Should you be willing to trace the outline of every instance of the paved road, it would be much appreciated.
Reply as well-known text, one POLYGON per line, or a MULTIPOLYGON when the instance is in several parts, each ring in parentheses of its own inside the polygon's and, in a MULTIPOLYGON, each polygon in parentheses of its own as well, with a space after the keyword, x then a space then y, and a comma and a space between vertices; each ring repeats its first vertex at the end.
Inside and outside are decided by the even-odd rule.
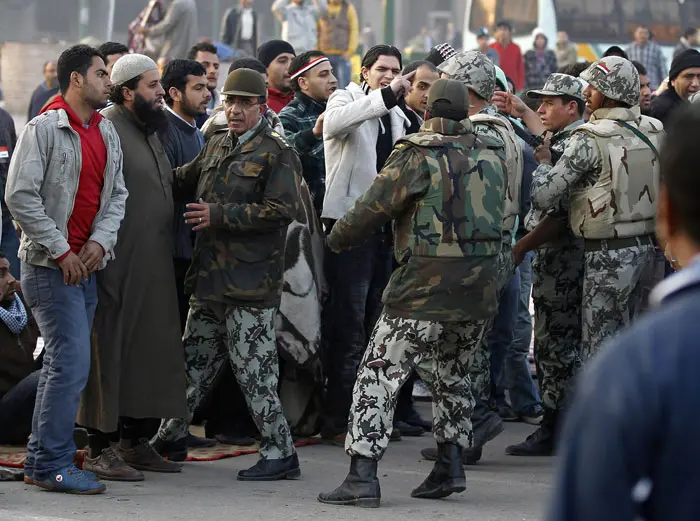
POLYGON ((247 456, 212 462, 187 463, 182 475, 149 475, 143 484, 109 483, 106 495, 90 497, 70 496, 47 492, 19 483, 0 483, 0 521, 100 521, 107 520, 160 521, 263 520, 267 521, 320 520, 404 521, 409 520, 540 521, 551 489, 552 458, 520 458, 504 455, 503 447, 521 440, 534 429, 524 424, 510 424, 503 434, 486 447, 484 460, 480 465, 467 468, 468 489, 464 494, 437 501, 412 499, 409 492, 427 476, 433 464, 420 460, 419 449, 432 443, 430 437, 408 438, 393 444, 379 467, 383 498, 381 509, 363 509, 325 506, 316 501, 317 492, 334 488, 346 475, 349 460, 340 448, 327 446, 301 447, 299 454, 302 467, 302 479, 294 481, 265 483, 246 483, 235 481, 236 471, 254 464, 256 456, 247 456))

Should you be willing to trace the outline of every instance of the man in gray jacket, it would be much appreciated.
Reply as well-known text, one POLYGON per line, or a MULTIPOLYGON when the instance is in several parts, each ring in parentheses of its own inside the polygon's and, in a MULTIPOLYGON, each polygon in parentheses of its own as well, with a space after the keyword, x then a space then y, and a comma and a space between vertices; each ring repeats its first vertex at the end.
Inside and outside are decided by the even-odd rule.
POLYGON ((297 54, 316 49, 318 41, 317 20, 328 11, 328 0, 276 0, 271 9, 282 25, 282 34, 281 39, 291 44, 297 54))
POLYGON ((197 8, 195 0, 173 0, 163 20, 152 27, 140 27, 139 32, 144 35, 151 37, 163 37, 165 41, 160 53, 160 59, 167 61, 174 59, 186 59, 190 47, 197 42, 197 8))
POLYGON ((94 474, 80 470, 73 465, 75 446, 72 435, 81 392, 86 384, 90 367, 90 335, 97 299, 95 272, 105 267, 112 258, 120 224, 124 216, 127 194, 122 173, 122 155, 119 138, 111 122, 103 118, 96 110, 105 106, 111 85, 103 59, 97 50, 84 45, 78 45, 63 52, 58 61, 58 79, 61 93, 43 114, 28 123, 19 140, 11 161, 6 190, 6 204, 23 231, 19 255, 22 262, 22 290, 44 338, 45 354, 39 381, 25 470, 25 482, 46 489, 77 494, 95 494, 104 492, 105 486, 97 481, 94 474))

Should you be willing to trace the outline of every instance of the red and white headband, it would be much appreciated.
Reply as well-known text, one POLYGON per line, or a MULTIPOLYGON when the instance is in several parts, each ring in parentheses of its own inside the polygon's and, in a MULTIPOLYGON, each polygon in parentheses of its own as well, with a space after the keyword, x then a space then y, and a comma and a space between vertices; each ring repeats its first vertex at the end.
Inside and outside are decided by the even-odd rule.
POLYGON ((322 56, 313 60, 296 72, 290 76, 292 81, 321 63, 327 62, 330 60, 326 56, 322 56))

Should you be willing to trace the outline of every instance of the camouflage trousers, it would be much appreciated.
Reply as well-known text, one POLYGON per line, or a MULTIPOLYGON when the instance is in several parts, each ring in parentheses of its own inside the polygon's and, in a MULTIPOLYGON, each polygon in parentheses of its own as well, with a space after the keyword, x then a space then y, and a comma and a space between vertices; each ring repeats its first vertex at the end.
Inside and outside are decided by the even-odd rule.
POLYGON ((582 239, 572 237, 564 243, 538 249, 533 264, 533 283, 532 296, 535 309, 534 350, 541 397, 545 407, 552 410, 559 410, 564 407, 568 392, 572 386, 574 377, 581 368, 581 358, 579 352, 581 340, 582 292, 584 269, 584 252, 582 239))
POLYGON ((644 305, 645 289, 651 285, 656 257, 654 247, 650 245, 639 245, 613 250, 585 251, 585 274, 583 286, 583 315, 582 323, 583 361, 586 362, 596 355, 605 341, 627 326, 642 312, 644 305))
POLYGON ((399 390, 415 369, 431 391, 433 398, 433 435, 438 443, 449 442, 468 448, 472 446, 472 433, 471 416, 474 404, 470 386, 469 371, 474 349, 479 343, 484 333, 486 321, 464 322, 436 322, 402 318, 383 313, 375 327, 361 363, 353 393, 353 401, 348 421, 348 433, 345 446, 346 453, 351 456, 360 456, 380 460, 387 448, 393 423, 393 417, 399 390))
POLYGON ((273 322, 276 308, 263 309, 200 301, 193 297, 190 302, 190 307, 183 339, 188 386, 187 391, 188 418, 162 420, 158 435, 163 441, 176 441, 186 436, 193 413, 208 393, 225 362, 229 360, 252 417, 261 435, 261 456, 270 459, 280 459, 292 455, 295 451, 290 430, 284 415, 278 393, 279 363, 273 322))
MULTIPOLYGON (((486 330, 479 344, 476 346, 470 371, 472 393, 475 399, 485 404, 489 402, 491 391, 491 375, 489 341, 488 334, 491 330, 493 325, 493 318, 486 322, 486 330)), ((500 299, 514 274, 515 274, 515 265, 510 242, 504 243, 503 249, 498 256, 499 268, 498 293, 500 299)))

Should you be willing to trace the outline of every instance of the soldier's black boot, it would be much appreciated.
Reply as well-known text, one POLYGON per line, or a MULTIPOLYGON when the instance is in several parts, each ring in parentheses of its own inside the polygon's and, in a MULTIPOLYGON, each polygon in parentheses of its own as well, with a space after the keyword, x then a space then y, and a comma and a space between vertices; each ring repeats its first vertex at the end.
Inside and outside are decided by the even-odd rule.
POLYGON ((557 427, 557 412, 550 409, 546 409, 541 423, 539 427, 534 433, 527 437, 525 441, 519 444, 506 447, 506 454, 518 456, 550 456, 554 455, 555 449, 555 438, 557 427))
POLYGON ((358 456, 354 456, 351 460, 351 464, 349 473, 342 484, 330 493, 320 493, 317 500, 322 503, 336 505, 354 506, 368 508, 376 508, 380 506, 381 491, 377 473, 378 461, 358 456))
POLYGON ((412 491, 411 496, 415 498, 434 499, 444 498, 454 493, 459 493, 466 490, 466 482, 465 473, 462 464, 462 449, 458 445, 451 443, 439 443, 437 450, 437 458, 433 469, 424 482, 418 487, 412 491))

